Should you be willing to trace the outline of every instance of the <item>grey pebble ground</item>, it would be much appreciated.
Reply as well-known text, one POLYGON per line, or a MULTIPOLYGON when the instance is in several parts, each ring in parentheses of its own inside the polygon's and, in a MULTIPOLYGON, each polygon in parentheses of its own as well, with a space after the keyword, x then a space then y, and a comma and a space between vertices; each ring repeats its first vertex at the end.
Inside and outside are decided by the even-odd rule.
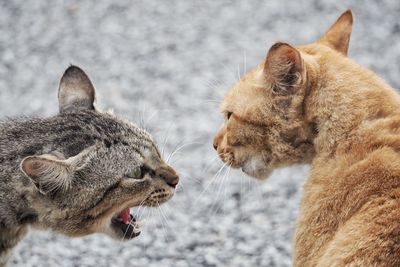
POLYGON ((354 34, 351 41, 350 56, 363 65, 373 69, 396 88, 400 88, 400 4, 399 0, 383 1, 263 1, 259 0, 243 1, 74 1, 0 0, 0 117, 27 115, 49 116, 57 112, 57 87, 60 76, 69 64, 79 65, 89 73, 98 90, 100 106, 104 109, 113 108, 116 114, 143 124, 155 136, 167 155, 177 147, 183 147, 170 159, 183 177, 181 185, 174 199, 160 210, 146 210, 147 224, 140 237, 130 242, 119 242, 100 235, 72 239, 54 233, 34 231, 18 246, 9 266, 66 266, 165 267, 206 266, 246 267, 261 266, 291 266, 291 241, 301 195, 301 189, 309 167, 300 166, 279 170, 266 182, 257 182, 236 171, 219 170, 222 165, 216 157, 211 145, 213 135, 221 121, 217 103, 225 91, 243 72, 263 59, 267 50, 275 41, 282 40, 297 44, 313 41, 329 27, 342 11, 351 7, 355 16, 354 34))

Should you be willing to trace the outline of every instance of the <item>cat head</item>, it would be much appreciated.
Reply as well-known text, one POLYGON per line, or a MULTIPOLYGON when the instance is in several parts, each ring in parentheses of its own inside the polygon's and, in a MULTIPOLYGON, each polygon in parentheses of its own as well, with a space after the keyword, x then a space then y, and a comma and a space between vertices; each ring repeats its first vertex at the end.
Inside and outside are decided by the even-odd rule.
POLYGON ((344 59, 347 54, 352 25, 352 12, 348 10, 340 16, 336 22, 317 42, 307 45, 295 47, 289 44, 280 42, 275 44, 269 49, 265 61, 257 66, 238 81, 225 95, 221 107, 224 118, 224 122, 216 134, 213 145, 224 162, 232 167, 241 168, 246 174, 258 178, 267 178, 274 168, 291 164, 309 162, 314 154, 314 139, 318 131, 317 126, 307 109, 307 103, 310 92, 326 85, 322 82, 330 78, 324 76, 326 68, 341 68, 331 63, 338 59, 344 59))
POLYGON ((156 144, 148 133, 129 122, 117 118, 110 114, 97 111, 94 104, 95 98, 95 90, 87 75, 79 67, 71 66, 65 72, 60 82, 59 91, 59 106, 60 114, 43 122, 45 135, 40 138, 49 142, 46 146, 47 152, 43 154, 36 154, 24 158, 19 167, 32 184, 34 209, 38 212, 38 227, 51 229, 72 236, 78 236, 101 232, 119 239, 131 239, 140 233, 138 226, 128 208, 142 205, 147 206, 157 206, 169 200, 173 195, 179 179, 175 171, 163 159, 156 144))

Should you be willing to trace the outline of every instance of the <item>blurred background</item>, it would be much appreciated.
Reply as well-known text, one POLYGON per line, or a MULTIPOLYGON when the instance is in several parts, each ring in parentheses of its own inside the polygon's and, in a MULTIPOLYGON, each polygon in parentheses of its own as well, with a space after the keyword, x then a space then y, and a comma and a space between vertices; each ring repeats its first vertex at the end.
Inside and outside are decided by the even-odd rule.
POLYGON ((355 18, 349 56, 361 64, 375 71, 396 88, 400 88, 400 4, 399 0, 377 1, 302 1, 175 1, 72 1, 0 0, 0 118, 25 115, 50 116, 57 113, 57 92, 58 82, 65 68, 72 64, 82 67, 89 75, 97 88, 99 106, 103 109, 114 109, 116 114, 142 125, 154 135, 160 146, 165 148, 166 157, 172 153, 171 163, 180 171, 182 179, 175 198, 159 209, 147 209, 140 214, 147 222, 141 236, 129 242, 119 242, 100 235, 71 239, 55 233, 34 231, 15 250, 10 266, 175 266, 225 266, 229 267, 250 266, 290 266, 292 250, 291 242, 303 184, 309 167, 299 166, 278 170, 265 182, 257 182, 236 171, 224 169, 212 148, 212 138, 222 118, 217 107, 225 91, 244 73, 264 58, 267 50, 276 41, 287 41, 293 44, 304 44, 316 40, 346 8, 352 8, 355 18))

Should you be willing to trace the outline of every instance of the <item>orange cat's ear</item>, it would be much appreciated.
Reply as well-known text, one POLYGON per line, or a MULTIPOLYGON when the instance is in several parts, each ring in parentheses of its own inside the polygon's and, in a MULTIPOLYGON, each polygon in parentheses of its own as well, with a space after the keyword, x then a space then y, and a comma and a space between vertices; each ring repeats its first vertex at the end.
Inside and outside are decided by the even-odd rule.
POLYGON ((345 55, 347 55, 352 28, 353 20, 353 16, 351 10, 346 10, 348 11, 344 12, 330 28, 317 42, 323 43, 331 47, 345 55))
POLYGON ((264 73, 267 81, 273 85, 273 91, 285 91, 285 93, 292 89, 294 85, 301 83, 302 65, 302 60, 299 51, 290 45, 286 43, 278 42, 272 46, 268 52, 265 62, 264 67, 264 73))

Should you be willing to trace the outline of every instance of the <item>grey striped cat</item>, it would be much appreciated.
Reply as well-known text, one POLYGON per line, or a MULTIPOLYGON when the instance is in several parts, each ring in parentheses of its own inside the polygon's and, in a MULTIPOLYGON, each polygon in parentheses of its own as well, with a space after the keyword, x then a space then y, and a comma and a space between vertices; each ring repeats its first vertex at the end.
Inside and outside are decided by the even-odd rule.
POLYGON ((5 266, 13 248, 26 234, 29 227, 52 230, 70 236, 80 236, 96 233, 104 233, 114 238, 129 240, 139 235, 140 231, 128 208, 141 205, 156 206, 167 201, 172 197, 179 179, 175 171, 163 161, 157 146, 149 134, 131 123, 117 118, 110 114, 100 112, 94 107, 95 90, 87 75, 79 67, 71 66, 65 72, 61 80, 58 93, 60 114, 49 118, 40 118, 8 120, 0 123, 0 266, 5 266))

